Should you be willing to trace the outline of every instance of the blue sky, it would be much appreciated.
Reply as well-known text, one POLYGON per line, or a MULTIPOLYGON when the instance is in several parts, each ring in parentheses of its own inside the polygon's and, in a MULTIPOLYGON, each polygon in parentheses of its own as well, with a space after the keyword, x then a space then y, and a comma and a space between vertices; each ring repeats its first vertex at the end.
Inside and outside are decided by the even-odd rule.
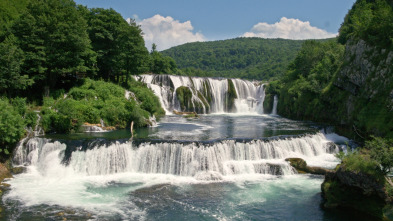
POLYGON ((229 0, 115 0, 75 0, 77 4, 86 5, 90 8, 95 7, 112 8, 119 12, 125 19, 134 17, 141 26, 145 34, 145 40, 149 49, 152 42, 158 43, 158 50, 192 41, 204 41, 228 39, 242 36, 251 37, 302 39, 330 37, 337 33, 345 15, 356 0, 229 0))

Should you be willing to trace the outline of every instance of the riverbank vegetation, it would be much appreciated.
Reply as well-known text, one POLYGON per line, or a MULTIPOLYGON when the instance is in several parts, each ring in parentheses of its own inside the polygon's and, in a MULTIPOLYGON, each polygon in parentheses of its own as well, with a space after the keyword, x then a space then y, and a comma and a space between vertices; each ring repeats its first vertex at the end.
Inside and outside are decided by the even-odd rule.
POLYGON ((393 18, 392 4, 385 0, 370 1, 358 0, 346 17, 339 34, 338 38, 326 42, 306 41, 298 54, 288 67, 284 76, 266 89, 271 95, 278 94, 279 98, 278 113, 283 116, 301 120, 310 120, 335 125, 339 132, 351 138, 358 140, 368 140, 372 135, 393 138, 393 102, 391 98, 393 90, 392 66, 393 62, 393 34, 392 30, 393 18))
POLYGON ((283 116, 300 120, 310 120, 335 126, 338 132, 350 138, 364 143, 364 147, 344 155, 338 155, 343 160, 333 173, 328 173, 322 186, 322 190, 325 200, 324 208, 351 208, 381 219, 385 216, 384 209, 391 207, 393 196, 393 182, 387 175, 393 166, 393 76, 393 26, 393 5, 391 1, 385 0, 358 0, 346 16, 337 38, 326 42, 306 41, 294 60, 290 63, 284 76, 267 87, 266 92, 271 104, 273 95, 279 95, 278 113, 283 116))
POLYGON ((340 154, 339 158, 343 161, 336 168, 334 172, 327 174, 325 180, 322 185, 322 192, 325 200, 324 207, 328 209, 343 208, 348 208, 353 209, 380 219, 384 219, 386 211, 391 210, 391 205, 393 198, 393 183, 391 178, 387 176, 393 166, 393 140, 374 137, 370 140, 365 142, 365 147, 352 151, 345 155, 340 154))
POLYGON ((149 125, 148 118, 154 115, 158 117, 164 114, 157 97, 143 84, 134 80, 131 75, 151 72, 168 74, 177 71, 175 62, 170 58, 156 51, 154 46, 150 53, 145 46, 140 27, 132 20, 126 21, 119 13, 112 9, 90 8, 75 4, 73 0, 5 0, 0 2, 0 105, 3 110, 0 115, 1 154, 8 154, 19 140, 25 135, 27 127, 34 128, 38 118, 37 113, 41 116, 40 126, 47 132, 68 133, 77 132, 82 123, 98 123, 102 120, 106 125, 121 128, 128 127, 133 120, 136 127, 149 125))

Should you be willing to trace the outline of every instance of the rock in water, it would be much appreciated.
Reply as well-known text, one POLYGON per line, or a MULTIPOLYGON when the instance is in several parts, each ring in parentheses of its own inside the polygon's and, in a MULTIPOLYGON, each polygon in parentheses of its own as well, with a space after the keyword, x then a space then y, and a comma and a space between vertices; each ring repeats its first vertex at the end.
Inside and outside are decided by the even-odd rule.
POLYGON ((359 172, 347 171, 342 165, 334 172, 330 172, 326 174, 325 179, 321 186, 322 191, 322 195, 325 201, 323 205, 326 209, 337 208, 347 208, 354 209, 380 219, 385 219, 384 211, 389 207, 391 208, 392 198, 386 190, 390 188, 393 189, 393 187, 387 187, 384 180, 380 181, 369 175, 359 172))
POLYGON ((328 173, 333 171, 331 170, 320 167, 313 167, 307 166, 307 164, 303 159, 299 158, 288 158, 284 160, 287 161, 289 161, 290 165, 296 169, 298 173, 307 173, 319 175, 324 175, 328 173))

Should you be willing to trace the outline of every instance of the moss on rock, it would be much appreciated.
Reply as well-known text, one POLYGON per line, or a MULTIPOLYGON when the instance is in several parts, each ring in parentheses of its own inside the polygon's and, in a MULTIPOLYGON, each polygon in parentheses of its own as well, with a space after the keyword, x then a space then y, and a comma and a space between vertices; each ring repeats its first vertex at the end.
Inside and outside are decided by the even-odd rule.
POLYGON ((307 165, 306 161, 300 158, 288 158, 284 160, 287 161, 288 161, 292 167, 294 167, 297 171, 299 173, 307 173, 319 175, 324 175, 331 171, 331 170, 319 167, 311 167, 307 165))
POLYGON ((274 99, 274 95, 272 94, 266 94, 264 100, 263 105, 263 109, 264 113, 271 113, 273 108, 274 99))
POLYGON ((386 185, 391 185, 386 183, 382 183, 373 176, 360 172, 349 171, 345 169, 345 165, 340 165, 337 170, 326 174, 325 179, 321 186, 322 194, 325 201, 323 205, 326 209, 341 208, 345 209, 349 208, 376 218, 381 219, 385 219, 384 209, 391 206, 392 198, 387 191, 386 185))
POLYGON ((181 111, 188 111, 191 109, 193 109, 192 98, 192 92, 190 88, 189 87, 181 86, 176 89, 176 95, 178 100, 180 104, 181 111))
POLYGON ((238 97, 236 91, 236 89, 231 79, 227 79, 228 85, 228 90, 226 94, 225 101, 225 111, 228 112, 235 112, 236 110, 235 103, 235 99, 239 98, 238 97))
POLYGON ((204 113, 208 113, 210 110, 210 106, 208 102, 201 92, 197 91, 194 89, 184 86, 182 86, 176 89, 176 95, 178 100, 180 104, 180 108, 182 112, 191 112, 204 113), (194 98, 194 94, 196 95, 194 98))

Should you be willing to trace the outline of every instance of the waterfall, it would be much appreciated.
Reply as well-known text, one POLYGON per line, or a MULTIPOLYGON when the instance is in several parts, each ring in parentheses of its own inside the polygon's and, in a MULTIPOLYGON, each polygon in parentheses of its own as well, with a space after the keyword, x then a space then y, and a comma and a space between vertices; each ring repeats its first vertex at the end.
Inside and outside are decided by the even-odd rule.
POLYGON ((15 156, 13 160, 14 164, 28 166, 34 166, 43 174, 51 174, 52 168, 62 168, 67 171, 71 170, 75 173, 88 176, 93 175, 102 175, 128 172, 152 174, 171 174, 179 176, 192 176, 198 179, 219 179, 223 176, 246 174, 260 174, 283 175, 294 174, 293 170, 284 159, 290 157, 301 157, 306 159, 327 154, 333 149, 323 133, 318 133, 313 135, 305 135, 301 137, 284 138, 273 140, 254 140, 247 142, 238 142, 234 140, 225 140, 212 143, 182 143, 178 142, 144 143, 137 145, 129 141, 104 142, 100 140, 94 140, 87 143, 82 141, 78 144, 66 144, 59 141, 52 141, 48 139, 35 137, 21 143, 16 150, 15 156))
POLYGON ((273 107, 271 115, 272 114, 273 115, 277 115, 277 111, 278 97, 276 94, 274 97, 273 107))
POLYGON ((133 77, 137 80, 144 82, 158 96, 161 103, 167 114, 171 114, 174 110, 181 111, 194 111, 201 114, 212 113, 223 113, 227 112, 240 113, 263 113, 263 103, 265 95, 264 89, 264 85, 254 82, 238 79, 223 79, 181 76, 165 75, 142 75, 133 77))

